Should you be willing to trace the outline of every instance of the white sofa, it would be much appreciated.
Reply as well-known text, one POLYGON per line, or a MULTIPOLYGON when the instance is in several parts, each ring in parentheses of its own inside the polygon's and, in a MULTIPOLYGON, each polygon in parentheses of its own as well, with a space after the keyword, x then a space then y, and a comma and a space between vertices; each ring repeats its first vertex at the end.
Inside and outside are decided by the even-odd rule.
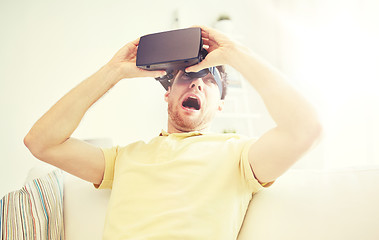
MULTIPOLYGON (((305 240, 357 240, 379 240, 379 234, 379 178, 379 166, 362 169, 352 169, 329 171, 299 170, 290 170, 277 180, 271 187, 256 194, 251 202, 241 231, 238 240, 305 240)), ((95 190, 91 184, 64 172, 64 212, 65 240, 101 239, 107 203, 110 195, 110 190, 95 190)), ((52 168, 39 164, 29 172, 27 180, 37 177, 52 168)))

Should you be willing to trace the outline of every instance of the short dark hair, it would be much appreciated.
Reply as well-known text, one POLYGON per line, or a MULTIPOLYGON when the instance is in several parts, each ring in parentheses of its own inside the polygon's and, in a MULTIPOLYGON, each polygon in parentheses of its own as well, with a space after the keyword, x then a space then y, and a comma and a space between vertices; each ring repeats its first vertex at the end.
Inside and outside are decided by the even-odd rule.
POLYGON ((218 65, 220 66, 216 66, 216 67, 218 70, 221 76, 222 86, 223 90, 222 88, 222 94, 221 99, 225 99, 225 97, 227 93, 228 86, 229 84, 228 75, 227 73, 224 65, 218 65))

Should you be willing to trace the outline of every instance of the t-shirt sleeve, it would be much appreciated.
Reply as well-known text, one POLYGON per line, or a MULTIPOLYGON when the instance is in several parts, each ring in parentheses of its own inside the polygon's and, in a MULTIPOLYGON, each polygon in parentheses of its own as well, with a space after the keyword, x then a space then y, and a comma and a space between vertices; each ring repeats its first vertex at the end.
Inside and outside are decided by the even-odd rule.
POLYGON ((246 182, 248 186, 252 191, 252 193, 255 193, 262 189, 263 187, 267 187, 271 186, 274 182, 274 181, 266 183, 260 183, 255 176, 252 168, 251 167, 248 156, 250 147, 257 141, 255 139, 247 142, 243 147, 241 156, 240 167, 241 174, 246 182))
POLYGON ((111 189, 113 184, 114 173, 114 169, 117 156, 119 151, 119 147, 114 147, 112 148, 102 148, 103 153, 105 162, 105 168, 102 182, 99 184, 94 184, 95 189, 111 189))

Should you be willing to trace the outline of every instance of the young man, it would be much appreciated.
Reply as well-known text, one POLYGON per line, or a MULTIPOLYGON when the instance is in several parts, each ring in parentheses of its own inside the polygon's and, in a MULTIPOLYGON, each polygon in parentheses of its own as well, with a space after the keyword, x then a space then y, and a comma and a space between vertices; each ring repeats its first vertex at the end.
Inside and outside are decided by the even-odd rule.
POLYGON ((223 104, 222 94, 214 76, 210 73, 200 78, 190 78, 181 70, 164 96, 168 104, 169 115, 167 132, 163 132, 148 143, 137 142, 124 147, 101 149, 72 138, 71 135, 90 106, 118 82, 122 79, 147 76, 156 77, 164 75, 163 71, 145 71, 136 67, 136 53, 139 39, 127 44, 100 70, 73 89, 56 103, 32 128, 24 140, 25 144, 36 157, 90 182, 101 188, 113 188, 108 208, 103 239, 236 239, 252 195, 264 186, 268 186, 280 176, 306 152, 320 136, 321 128, 315 110, 299 92, 289 85, 281 74, 249 50, 213 29, 201 26, 203 41, 209 53, 201 63, 187 68, 185 72, 196 72, 209 67, 228 64, 241 73, 246 80, 255 88, 262 98, 276 126, 257 140, 249 139, 236 135, 206 133, 216 112, 222 110, 223 104))

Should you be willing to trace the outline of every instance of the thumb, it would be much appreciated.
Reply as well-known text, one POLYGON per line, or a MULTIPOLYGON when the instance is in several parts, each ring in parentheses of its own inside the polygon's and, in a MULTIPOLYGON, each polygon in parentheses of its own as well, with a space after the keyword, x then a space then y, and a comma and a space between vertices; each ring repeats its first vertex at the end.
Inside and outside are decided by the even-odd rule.
POLYGON ((166 71, 160 70, 153 71, 141 69, 139 67, 138 70, 137 77, 152 77, 156 78, 157 77, 161 77, 167 74, 166 71))
POLYGON ((197 72, 203 69, 211 67, 211 66, 207 60, 206 57, 203 61, 195 65, 190 66, 185 69, 185 72, 197 72))

